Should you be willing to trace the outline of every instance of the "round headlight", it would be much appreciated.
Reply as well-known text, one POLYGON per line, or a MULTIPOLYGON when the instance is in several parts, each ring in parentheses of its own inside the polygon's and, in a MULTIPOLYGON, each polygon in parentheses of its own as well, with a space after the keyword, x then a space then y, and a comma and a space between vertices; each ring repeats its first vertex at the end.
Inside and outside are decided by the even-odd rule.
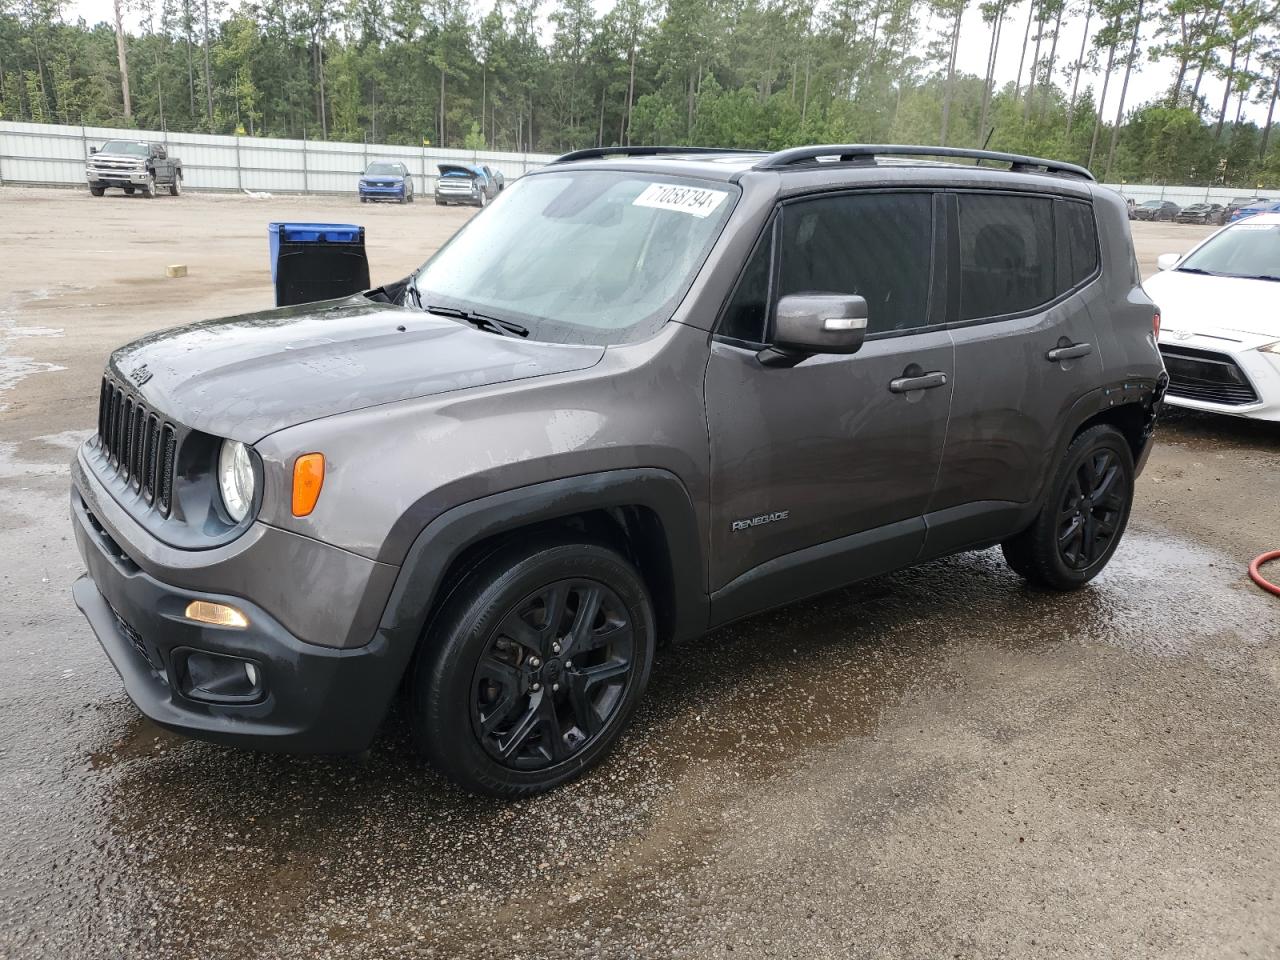
POLYGON ((218 483, 224 507, 233 521, 238 523, 246 517, 252 504, 255 482, 251 459, 247 447, 238 441, 226 440, 221 445, 218 464, 218 483))

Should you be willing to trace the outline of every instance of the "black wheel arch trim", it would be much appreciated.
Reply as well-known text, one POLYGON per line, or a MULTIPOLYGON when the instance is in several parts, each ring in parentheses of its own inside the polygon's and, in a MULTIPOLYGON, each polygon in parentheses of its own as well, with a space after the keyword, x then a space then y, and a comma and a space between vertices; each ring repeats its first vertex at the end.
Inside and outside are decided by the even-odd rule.
POLYGON ((412 541, 387 603, 377 632, 405 653, 405 664, 418 641, 437 602, 447 571, 466 549, 494 536, 591 511, 638 507, 650 509, 660 522, 670 565, 673 607, 672 640, 688 639, 706 632, 710 605, 705 590, 705 562, 694 505, 683 483, 671 472, 656 468, 636 468, 581 475, 537 483, 486 496, 455 506, 431 520, 412 541))
MULTIPOLYGON (((1127 407, 1138 407, 1142 412, 1142 432, 1139 449, 1134 451, 1135 471, 1139 473, 1150 450, 1155 426, 1168 382, 1167 374, 1161 372, 1157 377, 1139 376, 1117 380, 1094 389, 1077 400, 1062 421, 1062 426, 1054 444, 1052 465, 1059 462, 1074 438, 1085 424, 1102 414, 1127 407)), ((1052 470, 1046 470, 1034 502, 1039 505, 1048 493, 1048 487, 1052 480, 1052 470)))

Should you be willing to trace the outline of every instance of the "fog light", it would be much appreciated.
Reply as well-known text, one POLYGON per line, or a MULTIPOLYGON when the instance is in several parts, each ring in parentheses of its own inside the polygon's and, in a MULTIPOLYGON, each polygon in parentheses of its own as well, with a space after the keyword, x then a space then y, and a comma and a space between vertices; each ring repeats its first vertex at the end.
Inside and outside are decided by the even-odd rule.
POLYGON ((256 665, 240 658, 186 649, 185 656, 179 663, 179 683, 182 693, 190 699, 216 703, 243 703, 260 699, 262 695, 259 670, 256 665))
POLYGON ((243 612, 232 606, 206 601, 193 601, 186 607, 185 614, 186 618, 198 622, 226 627, 242 629, 247 628, 249 624, 247 617, 243 612))

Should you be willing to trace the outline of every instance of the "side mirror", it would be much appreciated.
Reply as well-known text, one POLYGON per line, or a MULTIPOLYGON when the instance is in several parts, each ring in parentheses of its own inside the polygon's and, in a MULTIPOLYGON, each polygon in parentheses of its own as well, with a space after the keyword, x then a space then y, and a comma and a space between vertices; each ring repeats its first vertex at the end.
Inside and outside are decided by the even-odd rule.
POLYGON ((1157 259, 1157 268, 1161 271, 1166 271, 1174 268, 1182 258, 1182 255, 1177 253, 1167 253, 1160 255, 1157 259))
POLYGON ((768 366, 791 366, 814 354, 852 354, 862 347, 865 336, 869 307, 863 297, 854 295, 818 294, 796 294, 781 298, 777 304, 772 346, 757 355, 761 363, 768 366))
POLYGON ((89 151, 91 155, 98 153, 98 148, 95 146, 90 146, 89 151))

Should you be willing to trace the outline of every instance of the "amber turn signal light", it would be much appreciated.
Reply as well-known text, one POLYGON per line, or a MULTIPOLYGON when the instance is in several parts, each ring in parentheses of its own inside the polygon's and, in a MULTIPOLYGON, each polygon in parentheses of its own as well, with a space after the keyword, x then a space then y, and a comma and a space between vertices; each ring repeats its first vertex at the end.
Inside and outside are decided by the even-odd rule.
POLYGON ((193 621, 219 626, 243 629, 248 627, 248 618, 242 611, 232 606, 209 601, 193 601, 186 607, 185 614, 186 618, 193 621))
POLYGON ((323 485, 325 469, 325 460, 322 453, 307 453, 296 458, 294 466, 292 497, 292 514, 299 517, 308 516, 313 510, 318 500, 323 485))

